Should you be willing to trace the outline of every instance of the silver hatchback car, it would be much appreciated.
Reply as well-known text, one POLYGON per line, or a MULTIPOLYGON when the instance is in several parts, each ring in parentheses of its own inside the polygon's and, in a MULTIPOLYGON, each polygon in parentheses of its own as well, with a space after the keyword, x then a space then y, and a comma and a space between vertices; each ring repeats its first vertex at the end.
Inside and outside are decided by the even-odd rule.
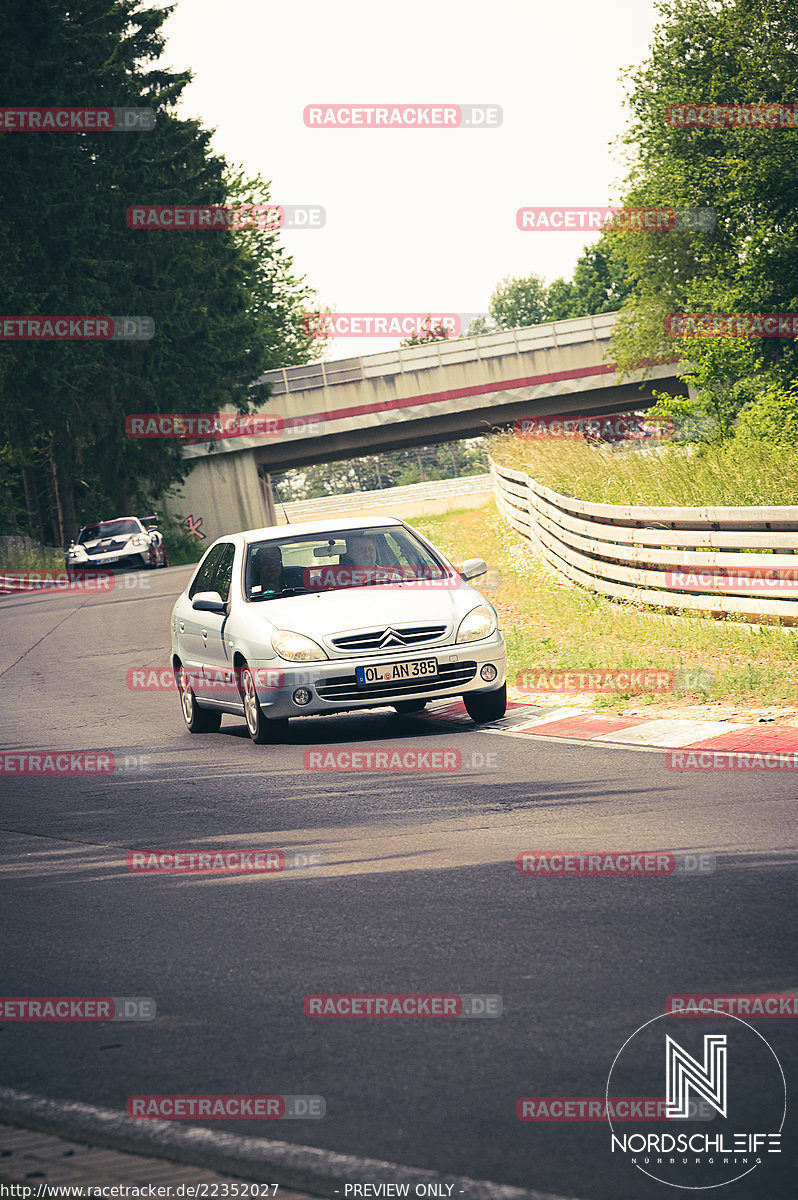
POLYGON ((291 717, 391 706, 401 713, 420 712, 429 700, 461 695, 472 720, 485 723, 502 717, 506 708, 506 649, 494 607, 467 582, 487 572, 484 559, 468 559, 459 572, 427 540, 399 519, 342 519, 252 530, 221 537, 210 547, 173 609, 171 620, 172 660, 186 726, 193 734, 218 730, 224 712, 244 718, 253 741, 260 744, 273 740, 291 717))

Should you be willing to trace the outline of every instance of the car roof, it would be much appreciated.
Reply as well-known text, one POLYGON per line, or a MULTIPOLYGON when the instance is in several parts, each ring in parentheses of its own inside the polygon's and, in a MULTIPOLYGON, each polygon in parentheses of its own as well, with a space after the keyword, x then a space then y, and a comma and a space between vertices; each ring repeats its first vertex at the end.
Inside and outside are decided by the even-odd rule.
POLYGON ((404 523, 398 518, 389 516, 381 517, 373 517, 366 518, 360 517, 331 519, 268 527, 243 531, 239 534, 248 543, 257 541, 281 538, 292 535, 335 533, 346 530, 368 529, 383 526, 400 526, 404 523))

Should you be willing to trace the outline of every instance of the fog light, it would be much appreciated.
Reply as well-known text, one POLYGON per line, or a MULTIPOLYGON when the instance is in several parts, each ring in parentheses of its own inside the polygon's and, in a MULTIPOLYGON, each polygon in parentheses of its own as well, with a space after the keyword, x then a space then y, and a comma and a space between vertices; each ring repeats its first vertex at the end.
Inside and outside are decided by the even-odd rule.
POLYGON ((304 706, 310 703, 312 698, 312 694, 311 691, 305 688, 300 688, 295 690, 292 697, 295 704, 299 706, 304 706))
POLYGON ((482 678, 487 682, 491 682, 498 676, 497 668, 492 664, 486 664, 482 666, 480 673, 482 678))

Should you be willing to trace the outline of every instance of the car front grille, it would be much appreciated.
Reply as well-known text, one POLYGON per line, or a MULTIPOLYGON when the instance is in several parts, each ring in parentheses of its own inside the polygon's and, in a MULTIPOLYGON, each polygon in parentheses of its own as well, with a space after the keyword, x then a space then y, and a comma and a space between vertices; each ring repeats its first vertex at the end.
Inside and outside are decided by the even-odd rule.
POLYGON ((352 652, 372 650, 384 650, 389 653, 406 646, 412 646, 439 639, 446 633, 447 625, 425 625, 395 629, 383 627, 379 629, 332 638, 332 643, 337 649, 352 652))
POLYGON ((473 661, 455 663, 439 664, 438 675, 435 680, 405 680, 370 684, 362 687, 358 685, 354 672, 344 675, 318 680, 314 685, 319 698, 331 702, 388 698, 392 700, 403 696, 437 692, 443 688, 456 689, 470 682, 475 676, 477 664, 473 661))
POLYGON ((108 553, 112 553, 124 548, 127 544, 127 539, 114 541, 109 544, 99 546, 87 551, 89 555, 96 555, 108 553))

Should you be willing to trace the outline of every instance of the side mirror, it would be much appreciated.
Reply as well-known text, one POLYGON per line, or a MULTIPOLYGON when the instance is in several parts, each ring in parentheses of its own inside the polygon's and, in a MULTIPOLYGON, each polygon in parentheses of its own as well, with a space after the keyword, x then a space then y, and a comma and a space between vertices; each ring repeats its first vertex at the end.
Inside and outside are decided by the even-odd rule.
POLYGON ((200 592, 195 595, 192 601, 192 607, 194 610, 225 614, 227 613, 227 606, 218 592, 200 592))
POLYGON ((465 560, 460 573, 464 580, 472 579, 487 573, 487 565, 485 560, 478 558, 465 560))

